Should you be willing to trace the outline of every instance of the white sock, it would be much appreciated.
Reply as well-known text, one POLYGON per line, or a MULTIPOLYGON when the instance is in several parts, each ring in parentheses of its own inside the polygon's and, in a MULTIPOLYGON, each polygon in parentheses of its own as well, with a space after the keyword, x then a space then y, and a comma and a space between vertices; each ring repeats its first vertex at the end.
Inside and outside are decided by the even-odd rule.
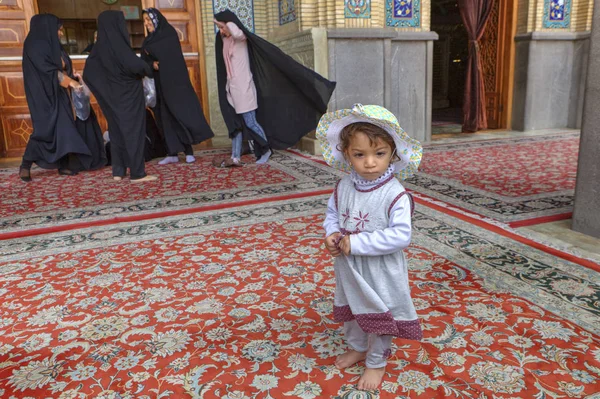
POLYGON ((157 164, 162 165, 164 165, 172 163, 176 163, 179 162, 179 158, 176 156, 168 156, 166 157, 157 164))
POLYGON ((262 164, 267 163, 272 153, 269 149, 266 153, 261 156, 262 157, 255 162, 258 164, 262 164))
POLYGON ((186 163, 191 163, 195 162, 196 159, 195 158, 193 155, 186 155, 186 163))

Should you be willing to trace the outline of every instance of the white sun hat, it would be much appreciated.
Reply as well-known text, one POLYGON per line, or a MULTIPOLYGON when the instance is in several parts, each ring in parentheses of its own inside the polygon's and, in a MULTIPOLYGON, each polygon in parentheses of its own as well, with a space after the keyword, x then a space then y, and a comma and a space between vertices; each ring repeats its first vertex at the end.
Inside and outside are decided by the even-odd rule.
POLYGON ((343 128, 353 123, 362 122, 371 123, 384 129, 394 140, 396 153, 400 159, 394 163, 394 173, 398 179, 404 180, 416 173, 422 157, 422 147, 420 142, 408 136, 401 127, 396 117, 388 110, 380 106, 355 104, 352 109, 344 109, 325 114, 320 120, 316 132, 316 136, 322 146, 323 157, 327 164, 339 170, 349 172, 353 169, 339 149, 340 140, 340 134, 343 128))

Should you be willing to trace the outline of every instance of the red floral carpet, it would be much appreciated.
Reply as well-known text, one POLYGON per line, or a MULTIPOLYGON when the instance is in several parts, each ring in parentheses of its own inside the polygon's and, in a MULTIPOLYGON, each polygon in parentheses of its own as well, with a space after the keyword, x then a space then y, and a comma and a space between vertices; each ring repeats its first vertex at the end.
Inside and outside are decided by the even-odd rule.
POLYGON ((565 133, 551 135, 437 145, 427 146, 417 175, 405 185, 411 189, 478 214, 493 218, 502 222, 521 222, 529 220, 567 215, 572 211, 573 192, 575 187, 579 140, 579 133, 565 133))
POLYGON ((381 388, 376 392, 359 392, 354 389, 363 364, 341 372, 332 367, 333 358, 346 349, 338 324, 332 321, 333 266, 331 258, 322 251, 322 223, 327 197, 321 196, 141 222, 0 241, 0 396, 4 398, 223 398, 227 399, 272 398, 530 398, 593 397, 600 381, 600 291, 598 273, 579 265, 576 259, 568 261, 419 204, 415 215, 413 245, 406 251, 411 267, 412 296, 425 330, 424 342, 397 341, 381 388))
POLYGON ((32 170, 33 183, 24 183, 18 178, 18 168, 0 170, 0 234, 39 228, 89 223, 166 212, 173 212, 207 206, 225 205, 243 201, 264 199, 318 191, 331 187, 339 177, 333 170, 289 152, 277 152, 267 165, 255 165, 251 156, 243 158, 248 164, 242 168, 215 168, 212 164, 213 158, 226 156, 229 152, 222 150, 197 151, 197 161, 191 164, 182 163, 159 166, 155 160, 146 164, 147 173, 158 175, 160 179, 156 182, 131 184, 128 180, 121 182, 113 182, 110 168, 82 173, 72 177, 58 176, 56 172, 39 169, 32 170))
POLYGON ((567 139, 557 139, 516 145, 501 142, 493 146, 440 151, 434 147, 429 147, 419 171, 442 178, 455 180, 467 186, 510 197, 515 197, 551 193, 564 190, 573 190, 575 185, 574 175, 576 172, 579 143, 579 138, 571 137, 567 139))

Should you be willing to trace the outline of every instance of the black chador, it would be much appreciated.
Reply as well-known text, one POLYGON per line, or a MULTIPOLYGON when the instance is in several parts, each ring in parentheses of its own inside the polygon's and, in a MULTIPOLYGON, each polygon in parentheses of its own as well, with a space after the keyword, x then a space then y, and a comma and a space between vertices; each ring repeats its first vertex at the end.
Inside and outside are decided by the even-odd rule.
MULTIPOLYGON (((76 127, 82 137, 90 150, 92 157, 90 165, 87 169, 97 169, 103 167, 107 164, 107 160, 104 143, 101 130, 94 110, 90 106, 90 113, 88 118, 84 121, 78 118, 75 118, 76 127)), ((78 80, 74 75, 72 60, 64 50, 62 52, 62 58, 64 66, 64 73, 74 80, 78 80)), ((76 170, 83 169, 83 165, 77 165, 77 160, 72 158, 70 168, 76 170)))
POLYGON ((22 67, 25 92, 33 126, 33 130, 24 154, 20 173, 23 180, 30 180, 29 170, 33 162, 45 169, 59 169, 59 173, 70 174, 69 165, 69 156, 76 158, 83 169, 89 169, 92 165, 92 152, 77 129, 68 90, 59 85, 59 75, 63 70, 62 51, 59 40, 60 19, 50 14, 33 15, 30 24, 30 30, 24 43, 22 67))
POLYGON ((83 78, 96 98, 107 120, 111 144, 113 177, 124 177, 129 166, 132 180, 146 177, 144 161, 144 141, 146 137, 146 117, 144 96, 141 78, 152 75, 152 71, 148 64, 135 55, 130 46, 128 33, 124 16, 121 11, 103 11, 98 18, 98 39, 86 63, 83 78))
POLYGON ((154 32, 149 33, 142 45, 141 57, 151 66, 157 60, 160 68, 154 71, 154 75, 157 97, 157 101, 154 112, 158 124, 164 135, 169 155, 175 155, 180 152, 186 152, 187 155, 191 155, 191 145, 199 143, 213 137, 214 135, 204 116, 198 97, 191 83, 177 32, 157 9, 149 8, 143 12, 148 14, 154 26, 154 32))
POLYGON ((222 113, 232 139, 235 131, 243 131, 245 139, 253 139, 255 154, 258 159, 270 147, 274 149, 284 149, 293 146, 305 135, 315 129, 321 116, 326 112, 329 100, 335 88, 335 84, 297 62, 272 44, 249 31, 232 11, 226 10, 215 15, 215 19, 220 22, 232 22, 243 31, 247 39, 251 70, 257 91, 258 108, 256 112, 258 122, 264 129, 268 140, 268 144, 244 124, 243 117, 237 114, 227 99, 226 85, 227 81, 227 73, 223 53, 223 42, 219 32, 216 37, 215 49, 216 55, 219 98, 222 113))

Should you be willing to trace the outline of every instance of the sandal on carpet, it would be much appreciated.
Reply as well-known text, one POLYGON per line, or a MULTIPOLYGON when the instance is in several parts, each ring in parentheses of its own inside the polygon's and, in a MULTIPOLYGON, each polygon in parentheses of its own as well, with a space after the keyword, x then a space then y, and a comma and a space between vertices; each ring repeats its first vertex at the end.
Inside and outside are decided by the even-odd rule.
POLYGON ((31 176, 31 172, 29 168, 20 167, 19 172, 19 176, 22 181, 27 182, 31 182, 32 180, 31 176))
POLYGON ((144 182, 154 181, 158 180, 158 176, 154 175, 146 175, 145 177, 136 179, 131 179, 132 184, 133 183, 144 182))
POLYGON ((220 168, 241 167, 243 166, 243 163, 238 161, 239 162, 233 161, 235 160, 228 158, 230 159, 213 159, 212 164, 216 167, 220 168))
POLYGON ((73 171, 69 169, 59 169, 58 172, 59 176, 60 175, 72 176, 77 175, 77 172, 73 171))

